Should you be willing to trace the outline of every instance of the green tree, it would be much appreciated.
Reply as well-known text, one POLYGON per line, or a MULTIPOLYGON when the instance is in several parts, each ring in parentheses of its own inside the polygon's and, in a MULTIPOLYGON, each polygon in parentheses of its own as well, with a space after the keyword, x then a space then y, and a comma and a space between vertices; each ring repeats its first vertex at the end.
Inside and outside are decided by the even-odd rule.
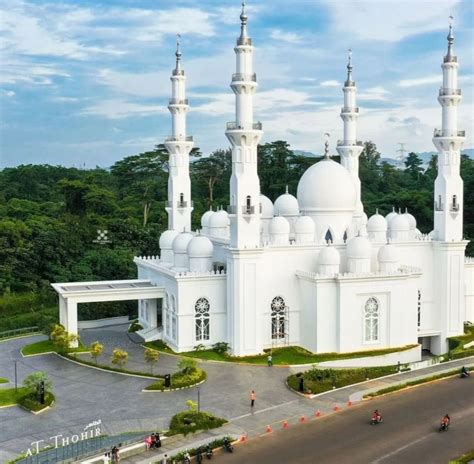
POLYGON ((178 368, 185 374, 190 374, 195 372, 197 367, 197 361, 191 358, 182 358, 178 363, 178 368))
POLYGON ((90 349, 90 353, 91 357, 95 360, 96 364, 98 364, 98 357, 102 355, 105 346, 98 341, 96 341, 91 344, 90 349))
POLYGON ((151 373, 153 373, 153 365, 157 363, 160 356, 160 353, 156 350, 151 349, 149 348, 145 348, 144 352, 144 356, 146 363, 150 364, 151 373))
POLYGON ((68 351, 75 342, 78 342, 80 337, 77 335, 68 333, 63 326, 59 324, 55 324, 50 334, 50 339, 60 352, 64 352, 68 351))
POLYGON ((52 388, 53 384, 45 372, 39 371, 28 375, 23 382, 24 386, 29 390, 30 394, 35 395, 38 401, 40 400, 40 387, 42 382, 44 382, 44 386, 45 392, 52 392, 52 388))
POLYGON ((423 162, 419 156, 415 152, 410 152, 407 157, 404 163, 406 168, 404 172, 408 173, 411 178, 418 181, 423 170, 422 166, 423 162))
POLYGON ((119 348, 115 348, 112 353, 112 356, 111 360, 112 364, 119 366, 121 369, 128 361, 128 354, 126 351, 119 348))

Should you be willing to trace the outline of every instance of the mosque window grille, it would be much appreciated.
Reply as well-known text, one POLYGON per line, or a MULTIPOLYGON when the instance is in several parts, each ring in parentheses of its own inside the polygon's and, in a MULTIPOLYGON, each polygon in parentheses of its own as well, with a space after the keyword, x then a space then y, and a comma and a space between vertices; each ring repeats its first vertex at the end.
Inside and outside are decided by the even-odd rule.
POLYGON ((417 307, 417 325, 419 331, 421 327, 421 292, 422 291, 418 290, 417 307))
POLYGON ((195 308, 195 331, 196 341, 204 341, 210 339, 210 305, 209 301, 205 298, 200 298, 196 301, 195 308))
POLYGON ((175 341, 177 341, 177 332, 178 330, 177 325, 178 323, 176 311, 176 299, 174 295, 172 295, 171 298, 171 339, 175 341))
POLYGON ((284 300, 281 296, 277 296, 272 299, 271 305, 271 334, 272 342, 288 342, 289 317, 288 317, 289 309, 284 300))
POLYGON ((364 308, 364 341, 368 343, 375 342, 379 341, 379 304, 378 300, 374 297, 370 297, 366 302, 364 308))

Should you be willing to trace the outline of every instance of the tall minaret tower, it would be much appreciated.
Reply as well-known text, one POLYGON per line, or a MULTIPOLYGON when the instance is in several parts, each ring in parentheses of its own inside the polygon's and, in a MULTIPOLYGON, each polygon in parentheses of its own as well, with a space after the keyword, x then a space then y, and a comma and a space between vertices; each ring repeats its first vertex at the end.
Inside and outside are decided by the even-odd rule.
POLYGON ((356 219, 361 217, 363 213, 363 206, 361 200, 361 185, 359 177, 359 156, 363 149, 363 143, 357 140, 357 121, 359 114, 359 109, 356 105, 356 87, 352 75, 352 50, 349 50, 349 55, 347 69, 347 78, 343 87, 344 99, 344 105, 341 110, 341 119, 343 120, 344 130, 343 140, 338 141, 337 146, 337 150, 341 158, 341 163, 350 173, 355 185, 357 196, 356 210, 354 216, 356 219))
POLYGON ((438 100, 442 108, 442 129, 434 131, 433 142, 439 152, 438 159, 438 173, 435 183, 434 206, 434 229, 436 241, 460 241, 463 237, 463 182, 460 176, 460 151, 463 146, 465 138, 465 131, 458 131, 458 106, 461 100, 461 91, 458 87, 458 70, 459 66, 457 58, 453 53, 454 34, 450 23, 448 37, 448 49, 442 65, 443 73, 443 85, 439 91, 438 100))
POLYGON ((434 252, 433 268, 437 270, 434 274, 434 293, 432 299, 435 303, 436 314, 432 319, 438 326, 440 337, 432 337, 430 350, 435 354, 442 354, 448 350, 447 337, 463 334, 463 324, 465 320, 464 267, 465 248, 468 242, 463 239, 463 182, 460 176, 460 153, 465 137, 465 131, 458 131, 458 108, 461 98, 461 92, 458 86, 458 65, 457 58, 453 53, 454 38, 451 23, 448 36, 448 49, 442 65, 443 73, 443 85, 440 89, 438 99, 442 109, 442 129, 434 131, 433 142, 438 151, 438 174, 435 181, 434 216, 434 240, 432 244, 434 252))
POLYGON ((232 77, 231 87, 235 95, 236 109, 235 122, 229 122, 227 126, 226 135, 232 146, 232 173, 230 181, 230 205, 231 237, 230 246, 234 248, 254 248, 260 246, 260 185, 257 170, 257 146, 262 136, 261 123, 253 121, 253 96, 257 88, 256 76, 253 70, 253 50, 252 41, 247 32, 247 17, 245 9, 245 2, 242 2, 241 23, 241 32, 234 49, 236 56, 236 72, 232 77))
POLYGON ((189 109, 188 101, 185 96, 185 75, 181 65, 180 36, 178 35, 176 54, 176 66, 171 75, 172 91, 172 96, 169 101, 168 108, 172 116, 172 135, 166 139, 165 144, 169 157, 168 198, 166 210, 168 214, 168 230, 191 231, 191 213, 193 209, 191 198, 191 185, 189 173, 189 154, 193 146, 193 137, 186 135, 186 115, 189 109))

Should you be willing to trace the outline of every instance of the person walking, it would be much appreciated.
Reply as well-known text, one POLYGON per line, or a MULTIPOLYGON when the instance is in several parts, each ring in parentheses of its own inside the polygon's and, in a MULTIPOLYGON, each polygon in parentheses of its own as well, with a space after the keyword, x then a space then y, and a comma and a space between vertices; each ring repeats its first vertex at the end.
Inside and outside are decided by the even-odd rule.
POLYGON ((166 453, 164 456, 164 457, 161 462, 163 464, 167 464, 168 462, 167 457, 168 457, 166 453))
POLYGON ((269 367, 273 366, 273 361, 272 356, 270 353, 267 358, 267 362, 269 367))
POLYGON ((255 402, 256 398, 256 394, 254 390, 252 390, 250 396, 251 403, 251 407, 254 407, 255 402))

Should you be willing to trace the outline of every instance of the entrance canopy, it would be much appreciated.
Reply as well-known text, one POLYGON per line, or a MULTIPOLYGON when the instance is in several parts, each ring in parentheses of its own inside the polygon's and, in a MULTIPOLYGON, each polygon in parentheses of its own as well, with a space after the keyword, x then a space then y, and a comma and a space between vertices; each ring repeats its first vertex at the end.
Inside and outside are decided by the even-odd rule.
POLYGON ((156 286, 149 280, 135 279, 128 280, 58 283, 51 284, 54 289, 59 294, 59 315, 60 322, 65 328, 67 332, 77 335, 77 304, 81 303, 115 301, 138 300, 152 300, 156 303, 156 299, 165 298, 165 288, 156 286))

